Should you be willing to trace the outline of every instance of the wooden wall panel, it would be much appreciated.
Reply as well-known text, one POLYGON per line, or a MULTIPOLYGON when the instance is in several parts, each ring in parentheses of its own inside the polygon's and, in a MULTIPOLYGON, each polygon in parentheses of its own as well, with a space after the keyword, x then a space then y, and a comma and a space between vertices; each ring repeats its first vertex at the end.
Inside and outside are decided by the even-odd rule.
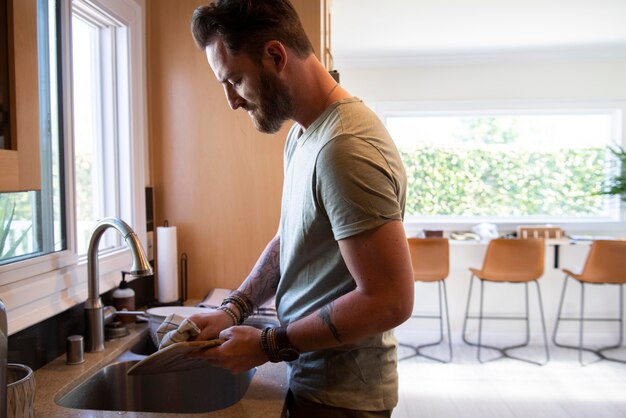
MULTIPOLYGON (((147 3, 148 78, 149 127, 152 177, 155 189, 155 221, 161 226, 164 220, 177 227, 179 252, 188 253, 189 297, 201 298, 213 287, 234 288, 245 278, 266 244, 276 232, 279 218, 283 163, 282 159, 284 142, 289 123, 276 135, 264 135, 255 130, 246 112, 230 110, 222 88, 215 78, 207 62, 204 52, 196 48, 190 33, 190 19, 194 9, 207 1, 193 0, 152 0, 147 3)), ((319 38, 319 16, 314 16, 307 28, 318 28, 311 38, 315 43, 319 38)), ((309 7, 319 0, 297 0, 294 5, 305 4, 309 7)))

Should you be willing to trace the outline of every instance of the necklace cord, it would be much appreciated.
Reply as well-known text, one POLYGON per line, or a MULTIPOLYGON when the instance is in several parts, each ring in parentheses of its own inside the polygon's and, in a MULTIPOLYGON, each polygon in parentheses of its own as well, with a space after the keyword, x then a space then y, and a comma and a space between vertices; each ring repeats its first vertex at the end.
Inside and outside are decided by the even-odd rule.
POLYGON ((339 83, 336 83, 333 87, 329 92, 324 100, 324 103, 325 107, 328 100, 332 94, 339 85, 339 83))

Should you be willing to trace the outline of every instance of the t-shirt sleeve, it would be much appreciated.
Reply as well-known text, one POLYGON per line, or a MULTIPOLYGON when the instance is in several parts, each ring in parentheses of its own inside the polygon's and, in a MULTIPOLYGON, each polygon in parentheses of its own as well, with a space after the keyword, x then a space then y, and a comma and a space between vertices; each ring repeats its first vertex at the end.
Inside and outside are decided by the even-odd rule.
POLYGON ((326 144, 319 154, 316 162, 315 185, 317 204, 327 214, 335 239, 340 240, 381 225, 392 220, 401 220, 403 211, 401 207, 398 184, 387 161, 375 146, 360 138, 348 135, 335 138, 326 144))

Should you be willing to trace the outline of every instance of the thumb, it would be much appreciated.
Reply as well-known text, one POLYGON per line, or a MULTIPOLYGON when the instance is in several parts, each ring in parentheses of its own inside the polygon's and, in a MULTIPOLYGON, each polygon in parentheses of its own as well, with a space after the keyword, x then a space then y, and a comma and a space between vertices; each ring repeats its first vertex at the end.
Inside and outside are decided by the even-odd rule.
POLYGON ((218 338, 222 340, 227 341, 231 339, 233 335, 233 328, 235 327, 230 327, 221 331, 218 338))

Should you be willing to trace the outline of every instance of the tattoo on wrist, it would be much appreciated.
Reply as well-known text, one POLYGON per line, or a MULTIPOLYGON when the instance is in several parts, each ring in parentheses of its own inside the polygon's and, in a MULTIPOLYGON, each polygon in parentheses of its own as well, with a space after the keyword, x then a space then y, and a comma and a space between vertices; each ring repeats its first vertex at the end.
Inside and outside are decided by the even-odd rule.
POLYGON ((332 321, 332 312, 334 308, 334 303, 332 302, 327 305, 321 308, 318 314, 324 324, 327 325, 334 337, 338 342, 342 343, 342 337, 335 325, 332 321))

